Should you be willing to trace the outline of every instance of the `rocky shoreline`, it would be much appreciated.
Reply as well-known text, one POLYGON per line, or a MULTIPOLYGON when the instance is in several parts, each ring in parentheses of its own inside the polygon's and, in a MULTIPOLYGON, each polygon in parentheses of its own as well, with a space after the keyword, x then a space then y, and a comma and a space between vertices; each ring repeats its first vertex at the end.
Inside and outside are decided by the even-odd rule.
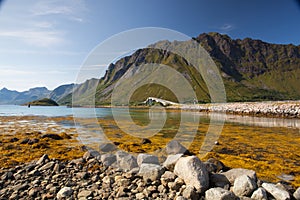
MULTIPOLYGON (((242 102, 224 103, 202 104, 184 104, 179 106, 182 110, 194 110, 202 112, 216 112, 232 114, 244 115, 261 116, 272 117, 295 118, 300 118, 300 101, 269 101, 267 102, 242 102)), ((178 108, 178 106, 170 106, 169 108, 178 108)))
POLYGON ((245 200, 249 199, 258 200, 269 199, 284 200, 293 199, 300 200, 300 188, 296 189, 286 183, 282 182, 275 184, 262 181, 257 178, 255 171, 241 168, 229 169, 221 162, 215 159, 210 159, 203 163, 198 157, 190 154, 178 141, 173 140, 165 147, 166 155, 162 162, 156 155, 144 154, 133 155, 123 151, 109 152, 104 152, 105 149, 109 149, 109 145, 100 152, 93 150, 87 151, 82 158, 68 161, 60 161, 54 158, 50 158, 45 154, 39 160, 24 164, 19 165, 13 168, 0 168, 0 199, 78 199, 82 200, 87 199, 172 199, 181 200, 190 199, 194 200, 199 199, 213 200, 238 199, 245 200))

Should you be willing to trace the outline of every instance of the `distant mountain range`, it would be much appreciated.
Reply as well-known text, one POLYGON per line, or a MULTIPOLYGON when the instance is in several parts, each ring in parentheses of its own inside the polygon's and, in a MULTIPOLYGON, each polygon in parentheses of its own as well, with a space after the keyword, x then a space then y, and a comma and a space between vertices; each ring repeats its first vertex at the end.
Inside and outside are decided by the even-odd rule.
MULTIPOLYGON (((292 45, 272 44, 258 40, 248 38, 242 39, 233 39, 228 36, 217 33, 203 33, 191 40, 197 41, 210 55, 216 64, 222 77, 225 86, 227 101, 252 101, 275 100, 285 100, 300 99, 300 91, 299 87, 300 77, 300 46, 292 45)), ((184 51, 194 51, 188 48, 191 41, 177 42, 161 41, 151 45, 147 48, 138 50, 131 55, 120 59, 113 64, 109 65, 105 75, 100 80, 96 79, 92 79, 74 87, 74 85, 67 85, 61 86, 52 91, 50 91, 45 88, 35 88, 25 92, 20 93, 15 91, 10 91, 4 88, 0 92, 0 104, 8 103, 21 104, 41 98, 49 97, 61 104, 72 104, 72 90, 76 91, 78 101, 73 103, 77 105, 84 105, 89 100, 93 100, 94 96, 92 90, 96 90, 95 103, 97 105, 109 104, 113 90, 117 82, 122 78, 130 78, 137 74, 140 70, 138 66, 148 63, 157 63, 167 65, 171 67, 186 77, 189 83, 193 88, 198 98, 199 102, 210 102, 210 95, 206 85, 201 76, 188 61, 178 55, 158 49, 161 47, 186 49, 184 51), (128 73, 131 69, 132 73, 128 73)), ((156 84, 147 84, 135 91, 130 100, 131 103, 141 102, 145 101, 148 97, 156 97, 176 102, 178 98, 168 89, 156 84)), ((132 82, 132 86, 138 83, 132 82)))
POLYGON ((14 104, 19 105, 27 103, 33 101, 45 98, 49 98, 53 100, 58 101, 73 91, 74 85, 75 84, 66 84, 68 85, 63 85, 56 88, 52 91, 49 90, 45 87, 38 87, 30 89, 27 91, 21 92, 9 90, 6 88, 4 88, 0 90, 0 104, 14 104))

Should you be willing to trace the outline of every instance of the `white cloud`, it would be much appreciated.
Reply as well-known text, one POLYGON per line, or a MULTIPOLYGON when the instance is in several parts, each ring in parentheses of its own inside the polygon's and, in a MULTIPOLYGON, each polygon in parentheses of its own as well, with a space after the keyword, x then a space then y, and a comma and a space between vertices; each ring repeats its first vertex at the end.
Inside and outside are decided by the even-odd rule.
POLYGON ((234 26, 231 24, 226 24, 228 23, 224 24, 220 27, 219 28, 221 31, 228 32, 234 29, 234 26))
POLYGON ((46 21, 37 21, 39 22, 34 22, 33 25, 34 27, 41 28, 45 28, 45 29, 49 28, 53 28, 54 26, 54 24, 50 22, 46 21))
POLYGON ((84 21, 81 15, 83 12, 87 11, 84 0, 44 0, 37 3, 36 3, 34 7, 31 11, 34 16, 58 15, 63 16, 70 20, 78 22, 82 22, 84 21))
POLYGON ((18 39, 28 44, 41 47, 45 47, 59 45, 65 42, 63 38, 64 33, 57 31, 52 31, 32 30, 11 30, 13 31, 5 30, 7 31, 0 30, 0 36, 3 37, 7 37, 11 38, 18 39))

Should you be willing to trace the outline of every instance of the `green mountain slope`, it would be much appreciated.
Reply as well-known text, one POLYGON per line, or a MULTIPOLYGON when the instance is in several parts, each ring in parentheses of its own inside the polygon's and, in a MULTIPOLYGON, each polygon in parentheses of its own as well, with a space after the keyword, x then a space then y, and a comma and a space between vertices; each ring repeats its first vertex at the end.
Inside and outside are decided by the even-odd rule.
MULTIPOLYGON (((259 40, 255 40, 248 38, 242 40, 238 39, 234 40, 226 35, 222 35, 218 33, 206 33, 192 39, 200 43, 209 54, 216 64, 222 77, 225 86, 227 101, 248 101, 277 100, 300 99, 299 81, 300 79, 300 46, 290 45, 270 44, 259 40)), ((210 102, 210 96, 206 85, 203 79, 197 70, 183 58, 172 53, 157 49, 163 47, 181 48, 185 51, 194 51, 189 46, 190 41, 182 42, 176 42, 161 41, 146 48, 138 50, 130 56, 122 58, 115 63, 110 65, 103 78, 93 82, 97 86, 95 100, 96 105, 109 104, 113 90, 117 82, 124 78, 128 79, 139 73, 141 65, 148 63, 158 63, 166 65, 174 69, 183 75, 195 91, 199 102, 210 102)), ((178 100, 175 95, 170 89, 157 84, 147 84, 135 90, 130 99, 130 103, 135 103, 144 101, 147 97, 152 96, 176 102, 178 100)), ((80 100, 77 105, 83 104, 84 100, 93 98, 91 90, 85 90, 91 86, 90 81, 81 84, 81 90, 78 94, 80 100)), ((64 103, 70 103, 70 96, 64 99, 64 103)), ((187 98, 186 103, 192 102, 192 98, 187 98)), ((186 90, 179 86, 179 90, 186 90)), ((176 78, 173 83, 176 84, 176 78)), ((132 85, 137 84, 133 82, 132 85)))

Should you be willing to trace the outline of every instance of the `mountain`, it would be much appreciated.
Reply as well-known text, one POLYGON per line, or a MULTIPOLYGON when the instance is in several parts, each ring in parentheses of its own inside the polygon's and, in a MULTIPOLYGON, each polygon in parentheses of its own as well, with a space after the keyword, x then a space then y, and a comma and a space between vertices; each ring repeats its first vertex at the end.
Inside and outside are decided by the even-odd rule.
POLYGON ((76 85, 74 84, 65 84, 67 85, 63 85, 59 86, 52 91, 51 92, 49 96, 49 98, 55 101, 58 101, 67 95, 73 92, 74 87, 76 87, 76 85))
MULTIPOLYGON (((228 36, 217 33, 204 33, 192 39, 199 43, 208 53, 216 64, 222 77, 225 86, 227 101, 248 101, 279 100, 300 99, 299 81, 300 79, 300 46, 277 44, 272 44, 258 40, 248 38, 242 39, 233 39, 228 36)), ((176 70, 184 76, 193 88, 200 102, 210 102, 210 96, 207 87, 205 83, 197 71, 183 58, 179 56, 159 49, 159 47, 175 48, 180 48, 187 52, 192 50, 189 44, 191 41, 178 42, 160 41, 144 49, 139 49, 131 55, 120 59, 115 64, 110 64, 106 73, 93 87, 97 87, 95 99, 96 105, 109 104, 115 86, 118 81, 125 79, 129 79, 141 71, 140 66, 147 63, 158 63, 167 65, 176 70)), ((167 88, 154 84, 147 84, 137 89, 132 95, 130 101, 132 103, 144 101, 147 97, 151 96, 173 101, 177 102, 176 96, 167 88)), ((82 91, 75 93, 80 97, 78 103, 84 102, 84 99, 92 99, 92 94, 91 90, 82 91)), ((69 95, 64 103, 71 103, 71 95, 69 95)), ((138 83, 132 82, 125 87, 132 87, 138 83)), ((84 88, 86 88, 90 81, 87 81, 84 88)), ((177 81, 174 77, 174 85, 177 81)), ((191 102, 190 98, 185 102, 191 102)), ((185 87, 178 90, 185 90, 185 87)))
POLYGON ((40 87, 32 88, 27 91, 21 92, 8 90, 7 88, 4 88, 0 90, 0 104, 14 104, 19 105, 45 98, 49 98, 55 101, 58 101, 73 91, 73 89, 75 86, 75 84, 68 84, 66 85, 62 85, 56 88, 52 91, 49 90, 45 87, 40 87))
POLYGON ((50 93, 50 91, 45 87, 36 87, 23 92, 11 91, 5 88, 3 88, 0 92, 0 104, 21 104, 43 98, 49 95, 50 93))
POLYGON ((0 90, 0 104, 8 104, 12 101, 11 100, 16 98, 19 94, 19 92, 15 91, 8 90, 7 88, 4 88, 0 90))

